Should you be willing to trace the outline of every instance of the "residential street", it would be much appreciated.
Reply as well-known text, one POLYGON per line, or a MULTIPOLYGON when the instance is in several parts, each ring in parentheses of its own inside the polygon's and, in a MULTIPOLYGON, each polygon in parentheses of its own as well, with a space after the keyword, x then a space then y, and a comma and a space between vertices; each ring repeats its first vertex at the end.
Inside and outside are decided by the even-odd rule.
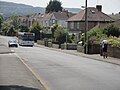
POLYGON ((77 56, 67 54, 55 51, 49 50, 44 48, 34 47, 35 48, 27 47, 19 47, 21 48, 16 50, 16 51, 20 57, 24 58, 31 66, 32 64, 32 68, 38 72, 39 74, 44 80, 51 89, 52 90, 91 90, 89 89, 96 90, 100 90, 98 89, 105 90, 117 90, 120 88, 119 85, 120 81, 119 77, 120 73, 120 67, 118 66, 94 60, 77 56))
POLYGON ((0 90, 26 90, 26 88, 32 90, 44 90, 42 86, 34 76, 28 69, 21 61, 16 55, 16 54, 7 47, 4 44, 5 40, 3 39, 4 40, 2 44, 1 42, 1 38, 0 40, 0 90), (10 89, 7 89, 8 88, 10 89))
MULTIPOLYGON (((120 73, 120 66, 113 64, 108 63, 95 60, 83 57, 60 52, 46 48, 41 46, 27 47, 21 47, 21 46, 17 48, 12 48, 10 49, 16 53, 11 55, 14 57, 17 55, 18 56, 22 58, 20 59, 23 59, 25 63, 29 65, 35 73, 39 75, 39 76, 42 80, 42 82, 45 86, 51 90, 119 90, 120 88, 120 77, 119 79, 120 73)), ((3 41, 5 45, 7 42, 9 38, 4 37, 0 37, 0 41, 3 41)), ((6 60, 9 60, 7 58, 6 56, 6 60)), ((24 70, 20 70, 18 71, 22 71, 24 70)), ((25 81, 20 80, 23 82, 25 81)), ((0 58, 2 57, 3 58, 1 55, 0 58)), ((30 75, 30 74, 31 73, 27 74, 30 75)), ((18 65, 19 67, 19 62, 18 65)), ((13 66, 16 67, 18 66, 13 66)), ((30 77, 25 77, 28 78, 30 77)), ((11 57, 10 55, 9 57, 11 57)), ((12 60, 14 60, 13 58, 12 60)), ((24 67, 23 65, 22 67, 24 67)), ((0 72, 1 74, 1 70, 0 72)), ((18 73, 17 71, 16 73, 18 73)))
POLYGON ((1 0, 0 3, 0 90, 120 90, 120 9, 120 0, 88 0, 34 0, 36 1, 28 0, 1 0))

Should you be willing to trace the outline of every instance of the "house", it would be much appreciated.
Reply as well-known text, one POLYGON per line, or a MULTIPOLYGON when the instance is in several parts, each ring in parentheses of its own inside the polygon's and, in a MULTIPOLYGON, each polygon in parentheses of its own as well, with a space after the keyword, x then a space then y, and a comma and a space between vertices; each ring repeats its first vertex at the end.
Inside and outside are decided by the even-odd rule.
POLYGON ((67 28, 67 22, 65 21, 69 20, 67 19, 73 16, 74 15, 76 15, 72 13, 65 10, 61 12, 54 12, 46 14, 44 14, 42 19, 41 22, 44 27, 48 29, 50 29, 50 25, 51 27, 56 21, 57 23, 57 24, 62 26, 63 28, 67 28))
POLYGON ((30 27, 34 24, 32 23, 39 22, 40 22, 41 19, 43 14, 39 13, 38 14, 36 13, 34 14, 25 16, 21 16, 18 18, 18 22, 21 24, 23 24, 29 27, 30 27))
POLYGON ((62 26, 63 28, 67 28, 67 22, 66 22, 68 19, 69 18, 74 15, 76 15, 72 13, 67 11, 68 10, 64 10, 61 12, 55 12, 44 14, 38 13, 40 14, 34 14, 29 16, 25 16, 19 17, 18 21, 22 23, 23 23, 29 27, 31 27, 33 23, 37 22, 41 24, 41 25, 47 29, 51 29, 50 28, 56 21, 57 23, 57 24, 62 26))
POLYGON ((120 19, 116 20, 113 24, 118 27, 120 28, 120 19))
MULTIPOLYGON (((110 23, 114 22, 114 19, 109 16, 106 14, 102 12, 102 6, 101 5, 97 5, 95 9, 95 7, 88 7, 87 10, 87 14, 88 28, 87 26, 88 31, 95 27, 100 27, 102 24, 102 26, 107 24, 110 23)), ((67 26, 69 31, 71 32, 69 33, 84 33, 85 29, 85 10, 80 11, 78 14, 77 14, 73 16, 67 20, 68 24, 67 26)))

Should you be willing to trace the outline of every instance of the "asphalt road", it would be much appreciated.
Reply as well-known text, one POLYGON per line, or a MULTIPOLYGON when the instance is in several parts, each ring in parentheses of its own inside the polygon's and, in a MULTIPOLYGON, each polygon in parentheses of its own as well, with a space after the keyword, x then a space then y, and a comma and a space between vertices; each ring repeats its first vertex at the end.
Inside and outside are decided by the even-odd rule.
POLYGON ((55 51, 52 51, 44 48, 36 47, 30 48, 32 47, 20 47, 20 49, 16 50, 16 53, 26 60, 28 63, 32 65, 33 69, 35 69, 44 80, 51 89, 52 90, 119 90, 120 88, 120 78, 119 80, 120 72, 120 67, 118 66, 102 62, 93 60, 88 60, 88 58, 85 58, 77 56, 67 54, 55 51))
POLYGON ((1 37, 0 35, 0 90, 39 90, 37 89, 42 90, 44 90, 42 86, 36 78, 23 63, 20 59, 21 58, 17 57, 17 54, 12 52, 8 47, 4 46, 7 45, 7 40, 8 38, 5 39, 5 37, 1 37), (5 43, 6 41, 6 45, 5 43))
POLYGON ((51 50, 47 48, 39 47, 33 46, 35 47, 26 47, 10 48, 13 50, 32 68, 38 75, 39 73, 39 77, 41 77, 43 82, 45 83, 46 87, 49 87, 50 89, 51 90, 120 90, 120 66, 115 65, 99 61, 96 61, 91 59, 73 55, 67 54, 60 52, 51 50))

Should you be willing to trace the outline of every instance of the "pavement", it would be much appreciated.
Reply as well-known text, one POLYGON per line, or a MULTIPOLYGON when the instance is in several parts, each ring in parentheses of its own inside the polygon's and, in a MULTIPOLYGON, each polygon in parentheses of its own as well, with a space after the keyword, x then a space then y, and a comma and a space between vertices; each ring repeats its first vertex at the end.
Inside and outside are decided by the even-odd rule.
POLYGON ((83 57, 92 59, 105 62, 113 64, 120 65, 120 59, 111 57, 108 57, 104 59, 102 55, 101 57, 100 54, 86 54, 78 52, 75 50, 63 50, 63 52, 74 55, 81 56, 83 57))
POLYGON ((91 59, 105 62, 113 64, 120 65, 120 59, 112 57, 108 57, 104 59, 102 55, 101 57, 100 54, 86 54, 79 52, 76 51, 78 50, 67 50, 63 49, 63 50, 49 47, 44 47, 46 46, 36 44, 36 46, 39 46, 40 47, 49 49, 61 52, 73 55, 80 56, 91 59))
POLYGON ((3 44, 0 43, 0 54, 11 53, 13 53, 10 49, 3 44))

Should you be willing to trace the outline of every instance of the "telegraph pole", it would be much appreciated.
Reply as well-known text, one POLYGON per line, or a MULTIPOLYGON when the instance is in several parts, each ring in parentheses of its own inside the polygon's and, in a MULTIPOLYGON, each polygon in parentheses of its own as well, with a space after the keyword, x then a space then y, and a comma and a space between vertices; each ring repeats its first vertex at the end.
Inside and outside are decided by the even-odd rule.
POLYGON ((88 29, 87 31, 88 27, 87 12, 87 0, 85 2, 85 33, 84 31, 85 35, 84 34, 85 38, 85 42, 84 40, 85 44, 85 48, 84 53, 87 54, 88 52, 88 45, 87 34, 88 29))

